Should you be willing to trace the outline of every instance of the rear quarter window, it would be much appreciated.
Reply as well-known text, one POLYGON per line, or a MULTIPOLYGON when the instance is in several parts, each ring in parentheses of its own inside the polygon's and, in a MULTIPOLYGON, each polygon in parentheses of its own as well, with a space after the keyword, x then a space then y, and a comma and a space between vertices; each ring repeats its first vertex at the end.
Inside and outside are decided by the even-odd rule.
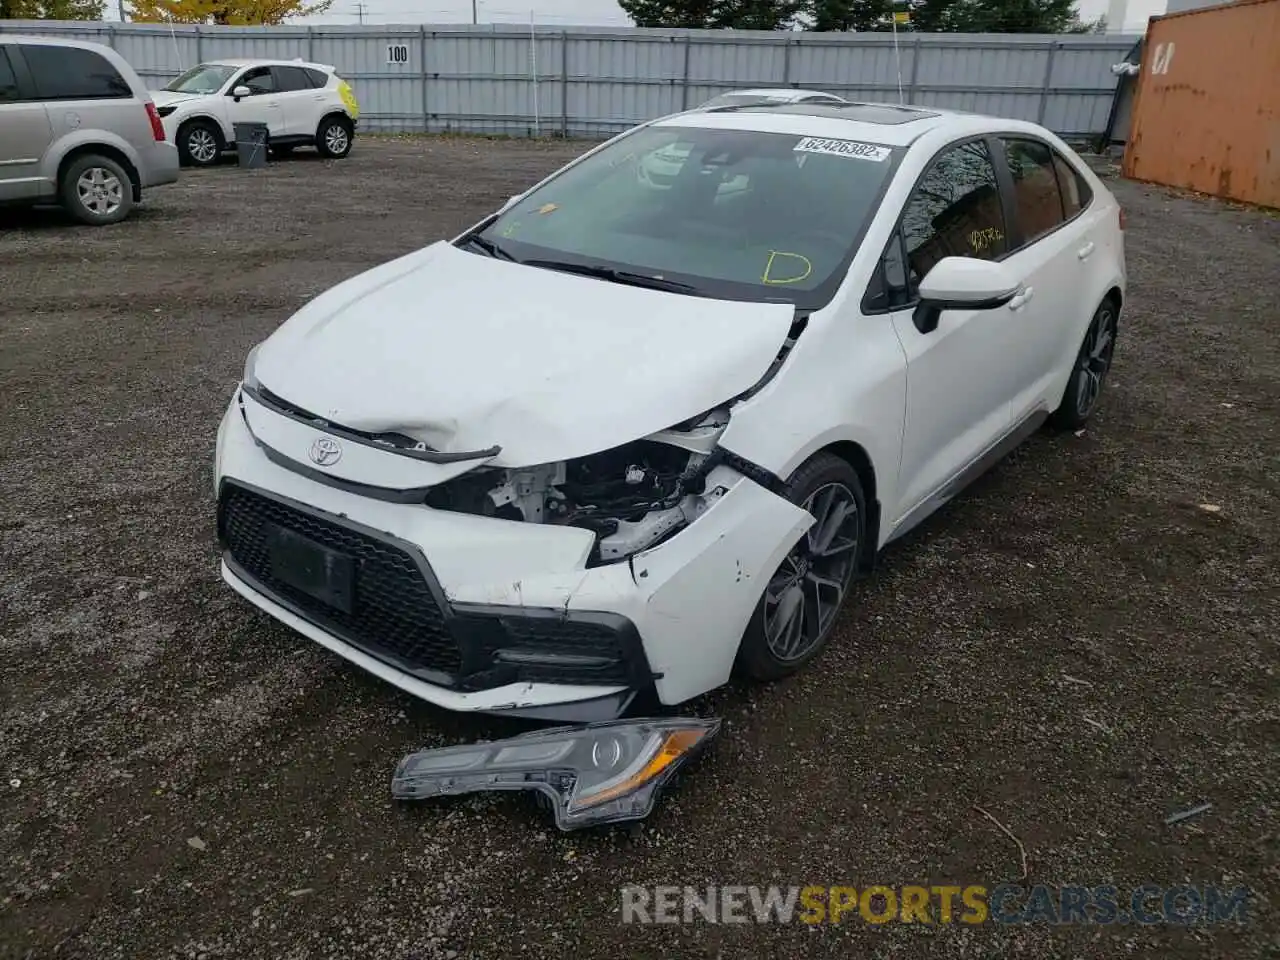
POLYGON ((328 81, 328 75, 322 71, 310 68, 303 68, 304 73, 307 75, 313 87, 317 88, 321 88, 325 87, 328 81))
POLYGON ((39 99, 61 100, 123 99, 133 97, 133 92, 128 83, 108 60, 93 50, 51 45, 19 45, 30 72, 39 99))

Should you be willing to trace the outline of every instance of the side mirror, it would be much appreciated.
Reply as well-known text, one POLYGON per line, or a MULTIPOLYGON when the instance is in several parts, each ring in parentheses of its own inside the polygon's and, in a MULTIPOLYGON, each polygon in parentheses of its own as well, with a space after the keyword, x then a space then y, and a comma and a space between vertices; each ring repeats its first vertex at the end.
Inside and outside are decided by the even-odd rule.
POLYGON ((945 310, 978 310, 993 309, 1006 306, 1018 293, 1022 285, 1015 275, 1002 263, 966 257, 950 256, 942 259, 928 272, 918 286, 919 301, 912 320, 920 333, 929 333, 937 328, 941 312, 945 310))
POLYGON ((232 95, 235 101, 251 96, 252 92, 250 88, 244 85, 237 85, 232 91, 232 95))

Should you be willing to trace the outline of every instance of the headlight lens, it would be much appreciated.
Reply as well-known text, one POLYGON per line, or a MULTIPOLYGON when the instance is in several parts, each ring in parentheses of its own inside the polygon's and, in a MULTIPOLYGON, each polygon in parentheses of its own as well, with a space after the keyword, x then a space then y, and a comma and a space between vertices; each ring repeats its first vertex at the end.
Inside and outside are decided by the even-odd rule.
POLYGON ((649 814, 662 787, 721 727, 718 719, 651 719, 618 721, 550 729, 494 742, 420 751, 401 760, 392 779, 392 796, 405 800, 496 790, 536 790, 552 802, 558 828, 568 831, 586 826, 641 819, 649 814))
POLYGON ((250 387, 255 388, 259 385, 255 375, 255 370, 257 358, 263 343, 259 343, 252 348, 246 357, 242 379, 242 383, 250 387))

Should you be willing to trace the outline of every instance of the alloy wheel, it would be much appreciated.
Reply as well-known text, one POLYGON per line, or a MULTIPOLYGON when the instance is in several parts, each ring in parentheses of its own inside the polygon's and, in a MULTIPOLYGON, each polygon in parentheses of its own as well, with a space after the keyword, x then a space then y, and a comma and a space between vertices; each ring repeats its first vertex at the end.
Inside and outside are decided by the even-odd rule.
POLYGON ((94 166, 85 170, 78 179, 76 185, 78 198, 83 207, 98 217, 107 217, 117 212, 124 201, 124 186, 118 176, 107 168, 94 166))
POLYGON ((196 127, 187 134, 187 149, 190 156, 196 161, 203 164, 210 163, 216 158, 218 147, 214 135, 207 129, 203 127, 196 127))
POLYGON ((324 137, 328 151, 334 154, 341 154, 346 151, 349 143, 349 136, 345 127, 340 124, 332 124, 326 129, 324 137))
POLYGON ((1076 395, 1076 411, 1081 418, 1092 412, 1100 396, 1105 378, 1111 363, 1114 346, 1116 323, 1114 310, 1109 306, 1103 306, 1098 311, 1091 325, 1079 360, 1076 395))
POLYGON ((784 560, 766 588, 764 614, 764 634, 769 651, 781 662, 800 660, 821 642, 830 628, 842 603, 858 556, 860 520, 857 501, 851 491, 842 483, 829 483, 816 490, 802 505, 816 520, 805 536, 784 560))

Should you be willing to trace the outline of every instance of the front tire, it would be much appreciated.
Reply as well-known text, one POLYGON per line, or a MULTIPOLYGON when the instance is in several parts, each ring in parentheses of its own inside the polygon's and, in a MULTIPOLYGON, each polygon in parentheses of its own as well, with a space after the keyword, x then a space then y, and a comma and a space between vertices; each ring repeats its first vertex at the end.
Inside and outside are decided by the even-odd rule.
POLYGON ((82 223, 97 226, 115 223, 125 219, 132 211, 134 204, 132 181, 122 165, 109 157, 95 154, 85 154, 75 159, 67 166, 59 187, 62 204, 69 213, 82 223))
POLYGON ((857 473, 847 462, 829 453, 818 453, 799 467, 785 486, 786 497, 812 514, 816 521, 794 547, 770 579, 742 639, 737 661, 739 671, 753 680, 770 681, 791 675, 817 656, 826 645, 860 563, 867 533, 865 494, 857 473))
POLYGON ((1065 430, 1077 430, 1084 426, 1097 408, 1112 360, 1117 331, 1118 307, 1109 297, 1096 310, 1078 353, 1060 405, 1051 416, 1050 421, 1053 426, 1065 430))
POLYGON ((179 150, 180 159, 185 165, 197 167, 211 167, 218 163, 225 146, 221 132, 215 123, 205 120, 194 120, 182 125, 175 140, 179 150))
POLYGON ((331 159, 346 158, 352 147, 354 128, 348 117, 340 115, 331 115, 323 119, 317 131, 316 146, 321 156, 331 159))

